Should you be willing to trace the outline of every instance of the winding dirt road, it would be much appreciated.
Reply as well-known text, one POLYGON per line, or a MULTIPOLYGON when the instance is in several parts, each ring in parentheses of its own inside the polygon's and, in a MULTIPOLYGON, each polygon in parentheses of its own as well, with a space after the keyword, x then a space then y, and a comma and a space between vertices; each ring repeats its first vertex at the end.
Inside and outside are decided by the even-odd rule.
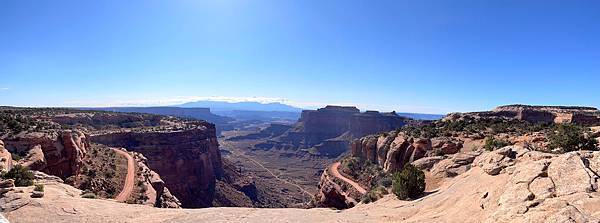
POLYGON ((339 162, 335 162, 330 168, 330 170, 334 177, 338 178, 351 185, 359 192, 362 194, 366 194, 367 192, 365 189, 356 182, 343 176, 338 170, 339 167, 341 163, 339 162))
POLYGON ((132 156, 128 153, 124 151, 114 148, 112 148, 115 152, 126 157, 128 162, 127 167, 127 172, 125 182, 122 190, 114 199, 119 202, 125 202, 130 196, 134 188, 135 175, 134 170, 135 172, 134 160, 132 156))

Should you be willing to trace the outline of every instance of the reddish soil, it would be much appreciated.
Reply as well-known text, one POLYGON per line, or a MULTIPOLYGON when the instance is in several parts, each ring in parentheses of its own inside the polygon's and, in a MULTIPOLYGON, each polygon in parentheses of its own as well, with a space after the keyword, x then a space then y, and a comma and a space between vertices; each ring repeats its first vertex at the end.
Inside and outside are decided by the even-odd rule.
POLYGON ((342 180, 351 185, 358 191, 362 194, 366 194, 367 192, 365 189, 356 182, 345 177, 338 171, 338 169, 341 163, 339 162, 335 162, 330 168, 331 172, 333 175, 333 176, 342 180))
POLYGON ((128 162, 127 170, 127 174, 126 176, 124 185, 122 190, 114 199, 120 202, 125 202, 127 199, 131 194, 134 188, 135 175, 135 171, 134 160, 132 156, 126 152, 118 149, 113 148, 113 150, 117 153, 122 155, 126 157, 128 162))

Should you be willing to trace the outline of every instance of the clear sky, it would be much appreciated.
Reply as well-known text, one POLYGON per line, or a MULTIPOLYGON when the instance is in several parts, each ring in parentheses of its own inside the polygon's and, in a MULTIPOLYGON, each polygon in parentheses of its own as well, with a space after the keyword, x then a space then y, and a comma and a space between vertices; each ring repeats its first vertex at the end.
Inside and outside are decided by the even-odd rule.
POLYGON ((141 1, 109 1, 62 0, 46 1, 1 0, 0 5, 0 105, 34 106, 149 105, 169 104, 201 98, 278 100, 298 106, 309 107, 327 104, 352 104, 364 109, 372 109, 437 113, 480 110, 511 103, 600 106, 600 1, 525 1, 521 0, 485 1, 478 0, 414 1, 287 0, 141 1))

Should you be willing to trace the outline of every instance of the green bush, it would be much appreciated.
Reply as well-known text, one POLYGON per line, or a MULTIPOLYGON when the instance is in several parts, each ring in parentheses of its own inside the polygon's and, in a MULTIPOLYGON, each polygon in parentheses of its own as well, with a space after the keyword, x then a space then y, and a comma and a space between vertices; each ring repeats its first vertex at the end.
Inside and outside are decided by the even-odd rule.
POLYGON ((424 172, 420 170, 411 164, 406 164, 401 172, 396 172, 393 176, 393 186, 392 191, 398 198, 402 200, 413 199, 419 197, 424 192, 426 184, 425 183, 425 177, 424 172))
POLYGON ((492 151, 496 149, 497 149, 510 145, 510 143, 506 141, 497 139, 493 137, 487 137, 483 148, 488 151, 492 151))
POLYGON ((7 172, 2 174, 2 178, 7 179, 14 179, 15 181, 15 186, 21 187, 24 186, 29 186, 33 185, 34 176, 32 172, 27 168, 20 165, 15 165, 11 170, 7 172))
POLYGON ((44 185, 40 184, 36 184, 34 190, 35 191, 44 192, 44 185))
POLYGON ((549 141, 548 148, 554 151, 562 153, 573 151, 582 150, 598 150, 597 146, 598 142, 597 143, 596 139, 586 137, 586 133, 588 130, 580 126, 572 124, 560 124, 555 126, 553 130, 548 134, 548 139, 549 141))

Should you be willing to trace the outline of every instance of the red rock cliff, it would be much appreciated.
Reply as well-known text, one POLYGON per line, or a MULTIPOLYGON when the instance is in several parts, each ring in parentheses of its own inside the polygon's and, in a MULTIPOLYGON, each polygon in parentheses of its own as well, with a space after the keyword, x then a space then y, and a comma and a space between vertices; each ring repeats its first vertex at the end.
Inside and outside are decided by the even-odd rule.
POLYGON ((209 207, 214 199, 215 185, 216 178, 220 178, 223 172, 221 159, 214 125, 209 123, 202 123, 195 128, 179 131, 151 132, 118 132, 93 136, 91 141, 111 146, 128 148, 128 150, 138 152, 144 155, 150 168, 158 172, 173 195, 180 199, 183 207, 193 208, 198 207, 209 207))

